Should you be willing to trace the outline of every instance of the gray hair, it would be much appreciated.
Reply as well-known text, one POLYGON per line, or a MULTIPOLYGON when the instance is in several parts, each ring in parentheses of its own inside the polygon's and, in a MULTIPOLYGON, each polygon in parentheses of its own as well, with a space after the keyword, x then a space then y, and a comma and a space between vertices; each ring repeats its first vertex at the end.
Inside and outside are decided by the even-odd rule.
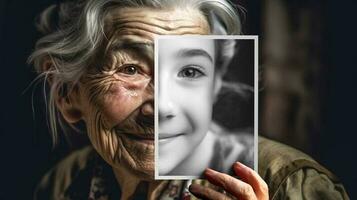
MULTIPOLYGON (((53 143, 56 144, 57 140, 57 122, 63 129, 65 124, 55 105, 55 99, 60 95, 65 97, 74 87, 88 70, 89 66, 93 66, 97 53, 103 48, 100 48, 106 38, 104 30, 106 16, 115 8, 122 7, 137 7, 162 9, 180 6, 190 7, 200 10, 207 20, 211 27, 211 33, 216 34, 240 34, 241 30, 240 19, 234 6, 226 0, 69 0, 56 5, 52 5, 42 12, 37 23, 38 30, 45 35, 37 41, 35 49, 29 58, 29 62, 34 64, 35 69, 39 74, 39 78, 43 78, 50 82, 49 89, 48 99, 46 99, 49 118, 49 126, 52 133, 53 143), (51 66, 48 70, 44 68, 45 63, 51 60, 51 66), (215 32, 212 27, 216 27, 215 32)), ((227 52, 230 50, 222 52, 222 56, 227 52)))

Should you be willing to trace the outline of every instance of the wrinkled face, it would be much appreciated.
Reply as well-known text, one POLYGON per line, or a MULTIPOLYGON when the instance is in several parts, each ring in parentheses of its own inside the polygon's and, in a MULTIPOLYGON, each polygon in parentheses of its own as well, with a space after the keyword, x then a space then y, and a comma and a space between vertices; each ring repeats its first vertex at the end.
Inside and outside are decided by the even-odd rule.
MULTIPOLYGON (((209 34, 209 27, 204 17, 196 10, 154 10, 146 8, 122 8, 115 11, 107 21, 106 30, 109 41, 104 65, 99 67, 100 69, 93 70, 81 81, 82 101, 84 119, 86 123, 89 137, 94 147, 107 162, 114 167, 125 166, 128 170, 143 177, 153 178, 154 172, 154 152, 153 83, 153 41, 155 35, 172 34, 176 35, 189 34, 209 34)), ((187 81, 186 86, 194 86, 196 81, 187 81)), ((192 126, 190 130, 186 129, 181 131, 193 131, 197 128, 192 126)), ((201 93, 206 97, 210 94, 201 93)), ((190 125, 190 121, 184 121, 190 125)), ((192 120, 188 118, 184 120, 192 120)))
POLYGON ((214 70, 214 40, 204 39, 183 39, 163 39, 159 41, 159 78, 159 161, 159 174, 164 175, 169 173, 195 150, 207 133, 211 120, 215 81, 214 70))

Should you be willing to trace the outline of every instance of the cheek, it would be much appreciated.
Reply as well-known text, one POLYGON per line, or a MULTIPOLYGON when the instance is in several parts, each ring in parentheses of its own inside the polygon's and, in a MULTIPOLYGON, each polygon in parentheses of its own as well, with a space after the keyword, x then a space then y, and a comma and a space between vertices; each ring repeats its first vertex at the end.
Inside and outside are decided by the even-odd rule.
POLYGON ((195 132, 195 135, 200 135, 207 132, 210 121, 211 123, 212 116, 213 94, 213 90, 210 84, 205 87, 201 87, 194 89, 186 91, 186 98, 182 99, 183 101, 180 103, 182 108, 184 108, 184 112, 190 122, 194 132, 195 132))
POLYGON ((131 115, 143 102, 143 96, 145 91, 144 91, 149 81, 144 81, 133 83, 123 82, 119 81, 121 82, 114 83, 109 90, 104 96, 102 111, 103 115, 105 116, 109 126, 112 126, 116 124, 121 122, 131 115))

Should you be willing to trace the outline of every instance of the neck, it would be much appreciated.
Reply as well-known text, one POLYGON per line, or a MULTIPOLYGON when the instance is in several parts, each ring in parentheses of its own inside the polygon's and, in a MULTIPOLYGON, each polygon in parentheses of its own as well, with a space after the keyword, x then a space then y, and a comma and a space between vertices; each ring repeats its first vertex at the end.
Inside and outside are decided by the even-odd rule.
POLYGON ((115 175, 116 179, 120 186, 120 188, 122 192, 121 196, 121 200, 134 199, 137 195, 141 195, 143 194, 145 195, 147 199, 157 199, 168 182, 169 181, 159 181, 144 179, 145 178, 139 176, 132 173, 124 167, 120 167, 112 168, 115 175))

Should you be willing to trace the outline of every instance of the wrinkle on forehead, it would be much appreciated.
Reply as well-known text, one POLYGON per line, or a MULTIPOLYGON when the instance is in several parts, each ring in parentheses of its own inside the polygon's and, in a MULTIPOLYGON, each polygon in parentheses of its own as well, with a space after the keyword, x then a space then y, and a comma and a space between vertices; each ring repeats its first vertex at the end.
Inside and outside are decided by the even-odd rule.
POLYGON ((109 50, 110 48, 109 55, 111 58, 112 62, 109 64, 113 65, 110 67, 113 69, 127 63, 136 64, 145 68, 145 73, 151 75, 152 68, 154 64, 154 45, 151 43, 140 43, 133 41, 121 39, 117 39, 112 41, 108 45, 109 50))
POLYGON ((133 37, 140 40, 150 40, 152 41, 155 35, 176 35, 199 34, 209 34, 210 30, 207 20, 199 10, 195 9, 186 9, 182 8, 161 10, 149 8, 119 8, 113 12, 107 21, 108 27, 105 29, 108 31, 109 37, 121 37, 119 36, 133 37))

